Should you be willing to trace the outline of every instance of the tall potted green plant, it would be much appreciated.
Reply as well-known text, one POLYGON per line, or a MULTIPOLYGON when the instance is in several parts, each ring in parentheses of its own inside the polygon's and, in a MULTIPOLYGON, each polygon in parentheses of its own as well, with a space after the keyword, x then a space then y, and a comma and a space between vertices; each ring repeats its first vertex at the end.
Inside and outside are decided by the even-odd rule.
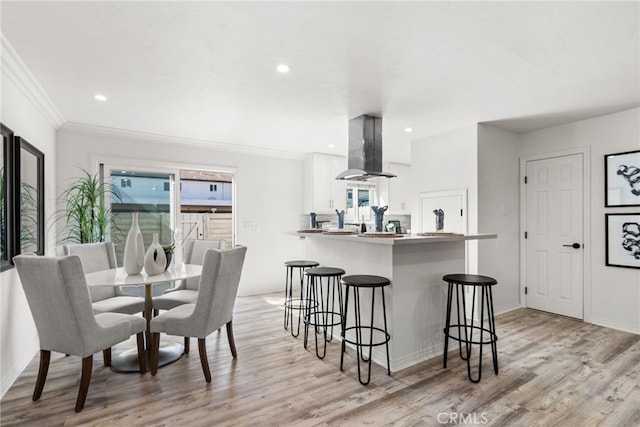
POLYGON ((110 229, 115 230, 116 226, 111 213, 111 209, 107 207, 106 198, 112 201, 120 201, 121 197, 118 188, 109 183, 103 182, 98 173, 93 175, 83 169, 82 176, 75 178, 61 195, 60 201, 65 207, 58 212, 57 219, 65 219, 65 226, 61 235, 64 242, 91 243, 104 241, 110 229))

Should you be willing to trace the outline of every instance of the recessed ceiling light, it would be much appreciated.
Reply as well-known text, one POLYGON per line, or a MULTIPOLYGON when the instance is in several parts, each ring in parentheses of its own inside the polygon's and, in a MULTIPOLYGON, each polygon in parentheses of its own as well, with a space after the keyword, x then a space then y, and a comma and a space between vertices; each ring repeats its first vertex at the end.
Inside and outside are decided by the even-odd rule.
POLYGON ((100 94, 96 94, 95 96, 94 94, 94 99, 96 99, 98 101, 103 102, 107 100, 107 97, 104 95, 100 94))
POLYGON ((413 131, 413 128, 411 127, 407 127, 403 130, 407 133, 409 133, 413 131))
POLYGON ((333 144, 329 144, 328 146, 329 148, 333 148, 336 146, 333 144))
POLYGON ((288 65, 284 64, 281 64, 277 66, 277 71, 281 73, 288 73, 290 69, 288 65))

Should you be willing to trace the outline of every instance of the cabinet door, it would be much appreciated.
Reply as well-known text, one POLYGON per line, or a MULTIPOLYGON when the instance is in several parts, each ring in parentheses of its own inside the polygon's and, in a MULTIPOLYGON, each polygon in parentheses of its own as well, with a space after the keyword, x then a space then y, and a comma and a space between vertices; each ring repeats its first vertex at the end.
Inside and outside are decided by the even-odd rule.
POLYGON ((395 178, 388 179, 388 196, 389 212, 396 214, 411 214, 411 184, 410 177, 411 169, 409 165, 394 163, 389 163, 388 171, 396 175, 395 178))
POLYGON ((332 189, 327 178, 331 171, 330 168, 330 158, 327 156, 313 154, 313 173, 312 180, 313 204, 312 209, 318 213, 327 212, 332 212, 332 189))
POLYGON ((335 209, 342 210, 346 209, 346 182, 334 179, 338 174, 347 168, 346 157, 313 153, 306 156, 304 167, 304 203, 305 211, 327 214, 330 213, 335 213, 335 209))
POLYGON ((332 211, 337 210, 346 210, 346 200, 347 196, 346 189, 346 182, 342 180, 336 180, 335 177, 340 173, 347 169, 347 165, 346 158, 339 156, 329 156, 328 163, 327 184, 330 189, 332 211))

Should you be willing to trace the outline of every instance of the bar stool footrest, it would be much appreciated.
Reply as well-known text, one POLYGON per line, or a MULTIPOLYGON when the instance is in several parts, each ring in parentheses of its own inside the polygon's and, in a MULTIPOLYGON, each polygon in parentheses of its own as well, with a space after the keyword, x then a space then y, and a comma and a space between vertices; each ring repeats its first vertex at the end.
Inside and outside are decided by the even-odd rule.
POLYGON ((294 310, 305 310, 309 308, 317 308, 318 306, 317 301, 310 299, 304 299, 300 300, 299 298, 294 298, 289 301, 285 300, 284 304, 286 308, 294 310))
POLYGON ((337 326, 342 324, 342 314, 338 312, 314 311, 310 311, 305 315, 304 319, 304 323, 308 325, 315 326, 329 327, 330 326, 337 326), (324 323, 322 320, 327 314, 332 316, 331 322, 324 323), (321 317, 321 322, 316 323, 312 318, 316 316, 321 317), (333 320, 337 315, 338 321, 333 320))
POLYGON ((464 329, 465 325, 460 324, 460 325, 454 324, 456 325, 450 325, 450 330, 448 334, 445 327, 443 331, 446 337, 463 343, 478 344, 490 344, 495 343, 499 340, 497 334, 493 333, 487 328, 482 328, 478 326, 473 326, 467 325, 466 328, 472 328, 475 330, 481 331, 489 335, 490 339, 486 341, 470 341, 462 337, 458 337, 451 334, 452 330, 459 327, 464 329))
POLYGON ((370 347, 383 345, 387 344, 390 340, 390 334, 386 333, 382 328, 367 326, 362 326, 358 327, 356 326, 352 326, 344 329, 344 334, 343 338, 342 338, 344 342, 359 346, 370 347), (370 330, 376 331, 382 333, 385 337, 384 339, 378 342, 370 343, 360 342, 354 341, 346 337, 347 332, 351 330, 355 330, 358 335, 358 328, 360 331, 360 335, 367 336, 363 334, 371 334, 370 330), (366 330, 368 332, 363 332, 366 330))

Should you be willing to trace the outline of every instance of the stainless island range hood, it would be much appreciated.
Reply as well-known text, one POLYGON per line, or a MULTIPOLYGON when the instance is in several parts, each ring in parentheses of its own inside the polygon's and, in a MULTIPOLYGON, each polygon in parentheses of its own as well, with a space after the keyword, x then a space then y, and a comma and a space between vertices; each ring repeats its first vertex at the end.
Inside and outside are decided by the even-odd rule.
POLYGON ((336 176, 336 180, 347 180, 362 181, 373 178, 384 177, 389 178, 396 177, 393 174, 382 171, 382 119, 367 115, 362 115, 349 120, 349 138, 348 169, 336 176))

